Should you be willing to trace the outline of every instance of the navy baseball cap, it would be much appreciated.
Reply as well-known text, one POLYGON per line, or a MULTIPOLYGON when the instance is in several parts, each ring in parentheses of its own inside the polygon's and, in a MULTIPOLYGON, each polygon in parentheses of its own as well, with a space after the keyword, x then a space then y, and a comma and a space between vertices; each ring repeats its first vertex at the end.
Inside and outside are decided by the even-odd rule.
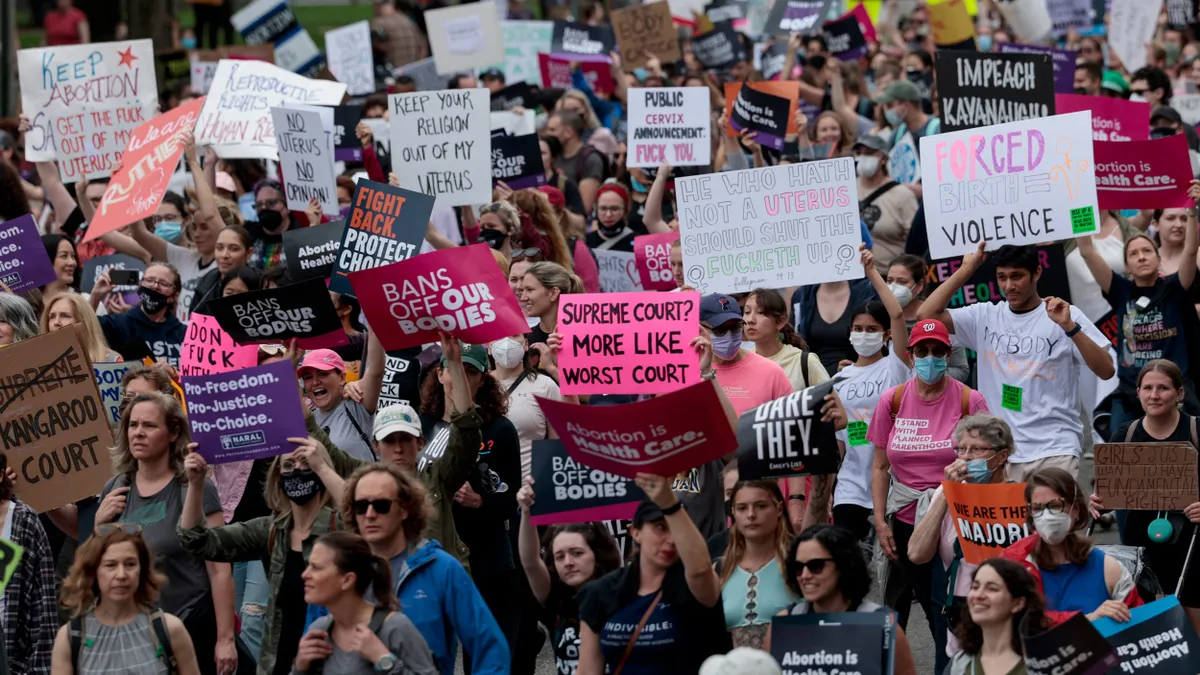
POLYGON ((728 295, 714 293, 702 297, 700 308, 700 322, 715 327, 732 320, 742 320, 742 311, 736 300, 728 295))

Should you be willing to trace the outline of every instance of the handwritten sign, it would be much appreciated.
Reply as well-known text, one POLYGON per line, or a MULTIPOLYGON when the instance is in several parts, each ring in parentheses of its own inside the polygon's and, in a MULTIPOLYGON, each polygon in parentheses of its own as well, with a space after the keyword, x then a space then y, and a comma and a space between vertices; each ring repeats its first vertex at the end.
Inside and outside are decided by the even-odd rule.
POLYGON ((948 505, 948 512, 954 524, 965 560, 972 564, 980 564, 986 559, 999 556, 1004 549, 1031 534, 1027 519, 1028 504, 1024 496, 1025 483, 972 484, 944 481, 943 485, 948 505))
POLYGON ((1098 201, 1100 208, 1118 210, 1128 209, 1189 208, 1195 204, 1188 196, 1188 187, 1193 175, 1186 136, 1179 134, 1156 140, 1120 142, 1098 142, 1094 144, 1098 201))
POLYGON ((440 75, 449 75, 492 65, 501 62, 505 57, 504 44, 500 23, 503 14, 492 0, 426 10, 424 14, 430 46, 440 75))
POLYGON ((321 203, 322 213, 335 216, 339 211, 335 182, 331 142, 323 127, 321 117, 317 112, 284 108, 271 108, 271 114, 286 193, 287 209, 293 211, 306 211, 311 200, 315 198, 321 203))
MULTIPOLYGON (((709 90, 702 87, 628 89, 629 112, 628 151, 628 166, 637 168, 658 167, 665 160, 676 166, 708 166, 711 162, 711 123, 709 115, 709 90)), ((784 112, 786 116, 787 105, 785 101, 784 112)))
POLYGON ((1145 65, 1146 45, 1152 42, 1164 0, 1112 0, 1108 23, 1109 27, 1108 42, 1111 49, 1116 53, 1127 72, 1133 73, 1145 65))
POLYGON ((264 45, 227 45, 214 50, 197 50, 190 53, 191 72, 191 87, 201 94, 207 94, 211 86, 216 70, 219 61, 223 59, 244 60, 257 60, 269 63, 274 63, 274 46, 270 44, 264 45))
POLYGON ((328 290, 340 293, 354 295, 347 277, 350 273, 380 267, 411 258, 419 253, 433 207, 433 199, 427 195, 360 178, 353 199, 353 206, 342 235, 341 241, 328 290))
POLYGON ((678 231, 636 236, 634 242, 634 250, 637 269, 645 290, 656 291, 674 290, 677 286, 670 262, 670 252, 673 242, 679 239, 678 231))
POLYGON ((365 20, 325 32, 325 44, 329 70, 341 82, 347 85, 348 93, 353 96, 368 95, 375 92, 375 75, 370 26, 365 20))
POLYGON ((622 62, 626 70, 645 67, 648 60, 647 54, 658 57, 664 64, 682 59, 678 37, 669 7, 665 1, 660 1, 613 10, 611 18, 617 44, 623 56, 622 62))
POLYGON ((1055 110, 1052 57, 1044 54, 1004 54, 938 50, 934 56, 943 133, 1053 115, 1055 110))
POLYGON ((1095 485, 1097 494, 1104 499, 1105 508, 1144 510, 1181 510, 1200 500, 1200 490, 1197 475, 1197 451, 1188 443, 1112 443, 1096 445, 1095 485))
POLYGON ((292 363, 281 361, 262 366, 223 373, 181 378, 181 383, 185 393, 189 423, 197 450, 209 462, 215 464, 272 457, 293 451, 295 446, 286 439, 293 437, 307 437, 308 433, 292 363))
POLYGON ((600 287, 603 293, 618 293, 642 291, 641 279, 637 269, 635 255, 631 252, 600 249, 593 249, 592 254, 596 257, 600 287))
POLYGON ((1045 0, 1007 0, 997 3, 997 8, 1001 13, 1005 21, 1013 30, 1017 41, 1028 44, 1041 42, 1052 29, 1053 25, 1049 15, 1045 0))
POLYGON ((738 419, 737 429, 739 476, 745 481, 779 477, 832 474, 837 473, 841 461, 839 448, 833 423, 821 421, 821 407, 825 404, 824 399, 832 390, 834 382, 831 380, 760 405, 744 413, 738 419))
POLYGON ((285 0, 255 0, 232 16, 231 23, 240 34, 247 45, 274 45, 274 62, 284 69, 308 77, 314 77, 325 65, 324 58, 308 32, 299 25, 295 15, 285 0))
POLYGON ((221 328, 217 320, 212 316, 192 313, 181 349, 179 373, 184 377, 221 373, 257 365, 258 349, 254 346, 242 346, 237 344, 232 337, 221 328))
POLYGON ((489 92, 485 89, 473 89, 395 94, 389 97, 391 136, 394 150, 393 166, 403 185, 415 186, 422 193, 436 197, 441 206, 460 206, 490 202, 492 193, 489 92))
POLYGON ((100 391, 102 404, 110 425, 115 427, 120 421, 121 383, 124 376, 135 364, 120 362, 101 362, 92 364, 94 375, 100 391))
POLYGON ((0 224, 0 282, 6 285, 11 292, 18 294, 41 287, 56 280, 57 276, 52 263, 46 254, 38 233, 36 224, 31 214, 27 214, 13 220, 0 224))
MULTIPOLYGON (((1078 55, 1078 51, 1062 50, 1046 47, 1005 42, 997 44, 997 52, 1002 53, 1031 53, 1050 54, 1053 60, 1054 72, 1054 91, 1059 94, 1072 94, 1074 90, 1074 76, 1075 66, 1078 55)), ((1060 101, 1057 110, 1058 114, 1075 111, 1063 108, 1060 101)))
POLYGON ((1143 141, 1149 140, 1149 128, 1147 121, 1150 115, 1150 104, 1146 102, 1130 101, 1124 99, 1105 96, 1088 96, 1070 93, 1056 95, 1056 109, 1059 114, 1089 110, 1092 115, 1093 140, 1110 142, 1143 141))
POLYGON ((632 517, 639 502, 645 498, 643 491, 629 478, 587 467, 572 459, 561 440, 535 440, 532 445, 530 473, 537 487, 537 497, 531 510, 531 523, 537 526, 578 522, 583 523, 609 519, 628 519, 632 517))
POLYGON ((65 182, 76 182, 84 178, 92 179, 110 176, 113 168, 120 159, 134 128, 147 121, 139 107, 119 107, 92 110, 64 115, 53 120, 56 149, 61 179, 65 182))
POLYGON ((547 86, 541 80, 537 54, 550 52, 553 35, 553 21, 501 21, 501 29, 504 52, 504 60, 488 66, 500 68, 505 74, 505 78, 507 83, 526 82, 539 86, 547 86))

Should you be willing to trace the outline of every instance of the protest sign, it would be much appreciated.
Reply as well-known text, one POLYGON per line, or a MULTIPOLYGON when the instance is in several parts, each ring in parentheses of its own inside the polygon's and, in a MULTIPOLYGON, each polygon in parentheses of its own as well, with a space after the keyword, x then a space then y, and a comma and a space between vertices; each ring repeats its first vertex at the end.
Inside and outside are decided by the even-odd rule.
POLYGON ((536 526, 572 523, 583 523, 609 519, 631 519, 637 506, 645 497, 644 492, 629 478, 586 467, 570 457, 561 440, 535 440, 532 445, 530 476, 534 479, 538 495, 530 511, 531 523, 536 526))
POLYGON ((677 287, 670 261, 670 252, 673 242, 679 239, 679 232, 660 233, 636 236, 634 242, 634 252, 637 269, 644 289, 650 291, 662 291, 673 290, 677 287))
POLYGON ((594 61, 610 63, 610 54, 615 48, 615 37, 609 26, 594 26, 583 23, 564 21, 554 21, 550 53, 553 56, 575 62, 594 61))
POLYGON ((183 49, 155 53, 156 80, 159 86, 164 90, 181 90, 185 86, 190 85, 190 57, 188 52, 183 49))
POLYGON ((200 94, 208 94, 216 71, 217 65, 217 61, 200 61, 194 54, 191 59, 190 72, 191 78, 190 83, 192 88, 200 94))
MULTIPOLYGON (((781 82, 763 82, 725 83, 724 87, 725 105, 725 115, 727 119, 732 116, 734 103, 742 87, 749 87, 758 91, 786 99, 790 102, 787 117, 787 134, 797 134, 795 119, 796 110, 801 106, 799 102, 799 83, 794 81, 783 81, 781 82)), ((727 125, 726 132, 729 137, 737 136, 737 132, 727 125)))
POLYGON ((325 65, 322 55, 309 33, 300 26, 292 10, 284 0, 254 0, 232 16, 231 22, 247 45, 259 45, 272 44, 274 48, 274 62, 285 70, 308 77, 315 77, 325 65))
POLYGON ((290 230, 283 232, 283 247, 288 270, 288 277, 295 282, 310 279, 328 279, 332 274, 341 245, 345 223, 344 219, 317 226, 290 230))
POLYGON ((210 464, 215 464, 272 457, 293 451, 295 447, 287 438, 307 437, 308 433, 294 371, 291 362, 283 361, 247 369, 182 378, 181 383, 185 393, 188 420, 197 450, 210 464))
POLYGON ((438 74, 446 76, 499 63, 505 58, 504 46, 500 23, 503 14, 492 0, 483 0, 479 2, 424 10, 424 14, 429 42, 436 65, 438 74))
POLYGON ((1057 39, 1064 37, 1070 29, 1082 30, 1089 29, 1093 26, 1092 7, 1092 0, 1047 0, 1046 5, 1051 20, 1053 36, 1057 39))
POLYGON ((796 33, 803 35, 814 35, 820 32, 824 19, 828 16, 833 0, 779 0, 774 2, 767 17, 764 32, 769 35, 777 35, 784 36, 796 33))
POLYGON ((934 55, 943 133, 1049 116, 1055 113, 1052 56, 1045 54, 1003 54, 938 50, 934 55))
POLYGON ((5 539, 0 538, 0 594, 3 594, 14 573, 18 567, 24 551, 24 548, 5 539))
POLYGON ((972 564, 980 564, 986 559, 999 556, 1004 549, 1031 534, 1027 519, 1028 504, 1024 495, 1025 483, 972 484, 944 481, 942 485, 945 491, 949 516, 954 524, 965 561, 972 564))
POLYGON ((495 132, 503 129, 503 135, 518 136, 536 133, 535 115, 534 111, 528 109, 519 114, 513 111, 492 112, 489 117, 490 121, 490 132, 495 132))
POLYGON ((346 92, 346 84, 324 80, 312 80, 265 62, 223 60, 218 65, 211 88, 197 125, 196 142, 198 146, 212 146, 223 158, 245 158, 278 159, 275 134, 270 109, 292 103, 331 106, 340 104, 346 92))
POLYGON ((1092 146, 1090 111, 922 137, 920 154, 925 192, 924 201, 931 256, 935 260, 973 251, 984 241, 990 251, 1002 246, 1039 243, 1093 234, 1098 230, 1096 183, 1092 146))
POLYGON ((183 151, 183 146, 178 140, 178 132, 193 129, 207 98, 200 98, 151 119, 134 131, 125 150, 121 168, 111 178, 100 203, 84 234, 83 241, 88 241, 138 220, 155 215, 183 151))
POLYGON ((484 344, 501 338, 528 332, 528 324, 506 279, 485 243, 428 253, 383 267, 355 272, 348 276, 354 293, 385 349, 395 350, 437 341, 439 330, 444 330, 471 344, 484 344))
POLYGON ((17 496, 35 510, 41 512, 97 494, 113 472, 109 450, 112 439, 109 422, 87 353, 82 349, 77 329, 61 329, 0 348, 0 379, 5 385, 0 390, 0 438, 8 464, 18 475, 15 488, 17 496))
POLYGON ((641 284, 641 279, 636 266, 636 257, 632 252, 601 249, 593 249, 592 253, 596 258, 598 269, 601 292, 610 293, 638 292, 644 290, 641 284))
POLYGON ((761 53, 759 59, 758 69, 766 80, 776 80, 783 71, 786 64, 787 52, 787 47, 786 43, 777 41, 767 46, 761 53))
POLYGON ((287 210, 305 212, 311 200, 315 198, 321 203, 322 214, 335 215, 339 213, 330 143, 322 124, 320 115, 315 112, 283 108, 271 108, 271 114, 286 194, 287 210))
POLYGON ((613 10, 611 16, 613 31, 622 56, 622 62, 626 71, 644 67, 648 60, 647 54, 657 57, 664 63, 676 62, 682 58, 677 34, 669 7, 665 1, 660 1, 613 10))
POLYGON ((1108 45, 1119 58, 1126 72, 1133 73, 1145 65, 1146 45, 1152 42, 1164 0, 1112 0, 1108 21, 1109 28, 1108 45))
POLYGON ((713 69, 723 69, 747 58, 737 34, 729 22, 720 22, 710 31, 692 38, 692 51, 697 60, 706 68, 713 69))
POLYGON ((730 21, 736 30, 744 31, 747 25, 747 11, 749 7, 749 0, 715 0, 704 7, 704 16, 711 23, 730 21))
POLYGON ((539 87, 546 86, 541 80, 538 53, 550 53, 553 34, 553 21, 501 21, 501 28, 504 50, 504 59, 502 63, 491 64, 503 70, 507 83, 528 82, 539 87))
POLYGON ((1114 675, 1137 673, 1141 675, 1171 675, 1200 672, 1200 641, 1177 597, 1170 595, 1130 610, 1131 619, 1123 624, 1106 617, 1099 618, 1092 625, 1116 650, 1122 662, 1108 672, 1114 675))
POLYGON ((198 93, 207 94, 211 86, 219 61, 224 59, 241 60, 256 60, 274 64, 274 46, 270 44, 264 45, 227 45, 214 50, 195 50, 190 53, 191 73, 191 85, 198 93))
POLYGON ((395 153, 392 166, 403 185, 416 186, 421 193, 436 197, 441 206, 457 206, 486 203, 491 200, 492 182, 490 167, 490 106, 488 89, 467 89, 390 95, 389 99, 391 136, 395 153))
POLYGON ((787 124, 787 116, 791 103, 785 99, 765 93, 750 87, 741 87, 733 103, 733 113, 727 121, 732 130, 739 133, 745 130, 756 132, 754 140, 761 145, 781 152, 784 147, 787 124))
POLYGON ((375 74, 372 50, 371 30, 368 22, 364 20, 325 32, 325 45, 329 71, 340 81, 345 83, 349 94, 353 96, 369 95, 375 92, 375 74))
POLYGON ((396 75, 406 75, 412 78, 418 91, 431 91, 443 89, 446 85, 447 78, 438 74, 436 63, 432 56, 425 59, 397 68, 396 75))
POLYGON ((1037 634, 1030 634, 1027 615, 1020 628, 1020 635, 1024 649, 1025 665, 1029 675, 1091 675, 1100 673, 1118 664, 1119 658, 1112 646, 1100 635, 1083 613, 1075 612, 1065 621, 1037 634))
POLYGON ((963 0, 948 0, 950 1, 927 5, 927 9, 935 45, 942 46, 956 45, 973 39, 975 35, 974 24, 963 0))
POLYGON ((361 113, 361 107, 346 105, 333 108, 334 122, 333 140, 334 144, 334 161, 353 162, 361 162, 363 155, 362 143, 357 136, 356 129, 361 113))
POLYGON ((853 159, 838 158, 822 161, 679 178, 675 182, 686 283, 703 293, 739 293, 762 287, 781 287, 860 278, 864 275, 857 248, 862 244, 853 159))
POLYGON ((559 382, 564 394, 655 394, 666 393, 699 382, 699 360, 689 342, 699 334, 699 294, 692 292, 673 294, 635 293, 572 294, 561 297, 559 303, 558 330, 564 340, 558 356, 559 382))
POLYGON ((514 190, 537 187, 546 184, 547 180, 545 168, 542 159, 538 136, 534 133, 521 136, 504 136, 491 139, 491 160, 493 180, 497 182, 503 182, 514 190))
POLYGON ((824 24, 823 31, 828 46, 827 48, 830 54, 843 61, 854 61, 865 55, 868 50, 867 42, 858 22, 858 18, 851 14, 847 14, 824 24))
POLYGON ((770 401, 741 414, 737 424, 737 432, 739 475, 743 481, 792 476, 836 474, 841 461, 839 448, 833 423, 821 421, 824 399, 832 390, 834 384, 832 380, 770 401))
POLYGON ((0 281, 13 293, 20 294, 33 289, 39 288, 56 280, 57 276, 52 262, 45 253, 33 216, 28 214, 0 224, 0 281))
POLYGON ((1185 123, 1193 125, 1200 124, 1200 94, 1186 94, 1173 96, 1171 100, 1171 107, 1175 108, 1180 114, 1182 119, 1185 123))
POLYGON ((233 370, 252 367, 257 364, 258 347, 237 345, 229 334, 224 331, 214 317, 208 315, 192 313, 182 345, 179 371, 180 375, 185 377, 227 372, 233 370))
POLYGON ((1149 137, 1149 128, 1150 104, 1146 102, 1130 101, 1120 98, 1104 96, 1090 96, 1069 93, 1056 95, 1056 113, 1061 114, 1090 110, 1092 117, 1093 140, 1114 142, 1135 141, 1147 141, 1149 137))
POLYGON ((120 421, 121 383, 124 376, 137 363, 125 362, 99 362, 91 364, 101 397, 101 404, 107 416, 110 425, 115 427, 120 421))
POLYGON ((617 406, 584 406, 537 397, 538 402, 547 420, 555 430, 573 459, 587 466, 632 479, 640 472, 666 476, 673 476, 732 452, 737 443, 712 382, 703 382, 651 399, 617 406), (688 410, 688 415, 677 414, 681 410, 688 410))
MULTIPOLYGON (((574 88, 571 61, 544 53, 538 55, 538 62, 542 81, 547 88, 556 88, 569 89, 574 88)), ((612 78, 610 65, 602 63, 582 62, 577 64, 579 70, 596 93, 612 93, 615 84, 612 78)))
POLYGON ((849 13, 855 16, 859 23, 861 31, 868 42, 878 42, 877 35, 873 21, 865 7, 860 4, 853 6, 849 13))
POLYGON ((386 353, 384 375, 377 406, 378 411, 393 405, 406 404, 418 408, 420 401, 420 382, 421 364, 418 358, 423 350, 421 345, 400 350, 393 350, 386 353))
POLYGON ((1197 476, 1197 451, 1188 443, 1110 443, 1095 445, 1095 492, 1104 499, 1104 508, 1111 509, 1154 510, 1181 510, 1200 500, 1197 476))
POLYGON ((294 339, 298 339, 298 346, 303 349, 331 348, 348 342, 339 317, 326 287, 324 279, 315 278, 281 287, 257 290, 213 299, 209 302, 211 314, 238 345, 265 344, 282 344, 294 339))
POLYGON ((65 183, 74 183, 84 179, 96 179, 110 176, 113 168, 121 159, 124 150, 128 144, 132 131, 147 120, 138 107, 118 107, 87 110, 80 112, 70 112, 52 120, 54 128, 55 150, 61 178, 65 183))
MULTIPOLYGON (((1041 274, 1037 283, 1040 297, 1058 297, 1071 302, 1071 297, 1064 252, 1060 243, 1050 243, 1035 247, 1041 267, 1041 274)), ((951 309, 975 304, 996 302, 1004 300, 1004 295, 996 281, 996 270, 994 262, 989 257, 963 286, 953 294, 946 308, 951 309)), ((957 257, 929 265, 925 279, 926 288, 931 292, 950 278, 961 265, 961 258, 957 257)))
POLYGON ((360 178, 353 199, 353 206, 345 227, 330 281, 329 290, 340 293, 354 295, 346 275, 362 270, 379 267, 411 258, 419 253, 434 204, 433 198, 427 195, 360 178))
POLYGON ((535 93, 532 85, 527 82, 521 81, 512 84, 490 95, 490 111, 506 111, 515 108, 536 108, 537 104, 534 99, 535 93))
POLYGON ((1193 0, 1166 0, 1168 25, 1177 28, 1184 28, 1196 22, 1195 3, 1193 0))
MULTIPOLYGON (((115 253, 109 255, 90 258, 84 263, 80 278, 80 290, 84 293, 90 293, 96 283, 104 273, 112 270, 135 271, 139 273, 144 273, 147 265, 141 260, 122 253, 115 253)), ((137 295, 138 283, 130 284, 114 284, 109 294, 121 294, 124 301, 131 306, 136 305, 140 302, 137 295)), ((184 296, 181 292, 181 297, 186 297, 190 299, 191 295, 184 296)))
MULTIPOLYGON (((1070 94, 1074 92, 1074 73, 1078 52, 1031 45, 1025 45, 1006 42, 997 44, 997 52, 1002 53, 1017 53, 1050 54, 1053 60, 1054 74, 1054 91, 1059 94, 1070 94)), ((1057 113, 1074 112, 1074 109, 1063 109, 1061 100, 1057 104, 1057 113)))
POLYGON ((827 673, 854 673, 858 675, 890 675, 894 658, 890 645, 894 643, 895 619, 889 612, 871 612, 867 613, 830 613, 778 616, 771 619, 771 654, 783 667, 783 673, 816 675, 827 673))
POLYGON ((1098 203, 1100 208, 1117 210, 1132 209, 1188 208, 1195 205, 1188 195, 1188 187, 1193 175, 1186 136, 1179 134, 1156 140, 1120 142, 1094 142, 1098 203))
POLYGON ((1051 30, 1053 26, 1046 6, 1046 0, 1005 0, 996 4, 1005 21, 1012 29, 1018 42, 1029 44, 1041 42, 1051 30))
MULTIPOLYGON (((97 110, 113 110, 109 118, 114 126, 119 121, 136 124, 154 118, 159 101, 152 40, 139 40, 18 50, 17 57, 22 109, 32 128, 25 132, 25 158, 32 162, 56 160, 56 123, 61 118, 97 110)), ((124 136, 119 143, 114 137, 108 142, 119 151, 125 147, 124 136)))
MULTIPOLYGON (((704 87, 680 87, 676 88, 632 88, 628 90, 629 112, 629 131, 627 141, 628 166, 632 168, 659 167, 664 160, 675 166, 708 166, 711 162, 709 91, 704 87)), ((784 101, 784 115, 788 107, 784 101)))

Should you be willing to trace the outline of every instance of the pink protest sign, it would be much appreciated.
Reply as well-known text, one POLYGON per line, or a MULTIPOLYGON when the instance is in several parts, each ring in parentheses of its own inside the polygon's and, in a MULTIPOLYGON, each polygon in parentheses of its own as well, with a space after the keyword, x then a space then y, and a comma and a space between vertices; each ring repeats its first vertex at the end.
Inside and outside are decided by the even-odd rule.
POLYGON ((712 382, 702 383, 648 400, 618 406, 585 406, 542 398, 538 401, 547 419, 556 431, 572 458, 585 465, 610 473, 631 478, 642 472, 672 477, 736 450, 737 440, 712 382))
MULTIPOLYGON (((570 89, 574 88, 570 61, 543 53, 538 54, 539 67, 544 88, 553 88, 570 89)), ((579 62, 578 67, 595 93, 612 93, 615 89, 615 83, 611 74, 611 67, 608 63, 598 62, 579 62)))
POLYGON ((698 357, 689 342, 699 334, 699 294, 695 292, 668 294, 633 292, 627 293, 576 294, 560 296, 558 326, 563 342, 558 358, 562 394, 658 394, 670 392, 700 381, 698 357))
POLYGON ((634 248, 636 267, 641 279, 643 289, 650 291, 662 291, 673 290, 677 287, 670 263, 670 251, 673 242, 679 239, 679 232, 668 232, 637 236, 634 241, 634 248))
POLYGON ((1096 163, 1096 185, 1099 208, 1112 210, 1190 207, 1192 203, 1187 194, 1192 172, 1186 136, 1180 134, 1157 140, 1122 142, 1094 142, 1094 159, 1096 163))
POLYGON ((1093 140, 1113 142, 1146 141, 1149 137, 1149 127, 1150 105, 1145 102, 1136 102, 1115 98, 1069 94, 1056 94, 1055 101, 1057 115, 1088 110, 1092 111, 1093 140))
POLYGON ((221 328, 217 320, 212 316, 192 313, 182 346, 179 371, 182 378, 222 373, 257 366, 258 350, 257 346, 240 346, 234 341, 233 337, 221 328))
POLYGON ((528 324, 505 276, 485 243, 424 254, 397 263, 350 273, 349 280, 362 307, 385 349, 391 351, 437 341, 440 328, 469 343, 481 344, 528 331, 528 324))
POLYGON ((874 25, 864 4, 860 3, 853 8, 849 15, 854 16, 857 20, 864 37, 867 42, 878 42, 874 25))

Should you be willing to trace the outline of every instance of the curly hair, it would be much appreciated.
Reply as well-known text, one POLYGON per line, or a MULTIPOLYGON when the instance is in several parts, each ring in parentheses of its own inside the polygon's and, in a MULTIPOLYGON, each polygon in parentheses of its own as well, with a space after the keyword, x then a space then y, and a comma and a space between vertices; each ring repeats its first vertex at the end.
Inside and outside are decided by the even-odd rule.
POLYGON ((133 457, 129 447, 128 434, 131 412, 139 403, 153 403, 163 415, 168 432, 178 434, 167 450, 170 467, 177 477, 183 477, 183 463, 188 451, 187 445, 191 442, 190 429, 179 402, 167 395, 156 391, 140 394, 133 398, 123 412, 116 435, 116 443, 112 451, 115 474, 123 475, 127 485, 132 483, 138 467, 138 460, 133 457))
POLYGON ((104 555, 111 546, 127 542, 132 543, 136 550, 139 560, 139 577, 133 600, 140 606, 149 609, 156 606, 160 590, 167 582, 166 576, 154 569, 154 558, 141 533, 132 534, 119 527, 105 533, 91 536, 77 551, 69 573, 62 583, 60 604, 70 611, 72 617, 78 617, 89 611, 100 598, 100 589, 96 576, 104 555))
MULTIPOLYGON (((1047 625, 1043 598, 1035 579, 1020 563, 1002 558, 991 558, 981 563, 974 573, 972 581, 984 567, 990 567, 1001 577, 1007 590, 1015 601, 1019 599, 1025 599, 1024 608, 1012 615, 1011 648, 1016 654, 1023 655, 1023 647, 1021 639, 1021 626, 1023 621, 1030 621, 1026 628, 1032 636, 1040 633, 1047 625)), ((968 607, 963 607, 961 621, 954 633, 964 653, 970 655, 979 654, 983 647, 983 633, 981 627, 973 621, 968 607)))
POLYGON ((530 217, 535 228, 550 239, 553 251, 544 252, 547 259, 562 265, 569 272, 573 272, 573 257, 567 245, 566 238, 561 229, 557 215, 547 196, 536 189, 515 190, 509 199, 519 210, 530 217))
POLYGON ((480 208, 480 218, 485 215, 490 213, 496 215, 504 226, 507 234, 515 239, 520 237, 520 214, 516 207, 511 203, 504 201, 495 201, 480 208))
POLYGON ((406 539, 415 542, 421 540, 428 518, 427 491, 421 481, 412 474, 391 463, 374 463, 360 465, 347 480, 344 488, 341 509, 342 522, 349 524, 350 530, 356 534, 360 534, 356 517, 353 507, 357 486, 364 476, 374 473, 387 473, 394 479, 397 491, 397 504, 407 515, 402 525, 406 539))
POLYGON ((809 541, 816 541, 826 550, 833 561, 838 573, 838 589, 853 606, 857 606, 870 592, 871 579, 862 549, 855 535, 845 528, 836 525, 818 524, 803 531, 795 537, 789 549, 787 567, 786 585, 796 596, 804 596, 798 581, 801 571, 796 562, 797 551, 800 544, 809 541))
MULTIPOLYGON (((488 424, 494 420, 507 414, 508 410, 508 398, 496 379, 489 373, 482 373, 480 385, 474 396, 474 401, 478 407, 478 412, 484 424, 488 424)), ((440 365, 436 368, 432 368, 423 381, 421 387, 421 401, 420 412, 442 420, 445 413, 445 390, 438 377, 443 369, 440 365)))

